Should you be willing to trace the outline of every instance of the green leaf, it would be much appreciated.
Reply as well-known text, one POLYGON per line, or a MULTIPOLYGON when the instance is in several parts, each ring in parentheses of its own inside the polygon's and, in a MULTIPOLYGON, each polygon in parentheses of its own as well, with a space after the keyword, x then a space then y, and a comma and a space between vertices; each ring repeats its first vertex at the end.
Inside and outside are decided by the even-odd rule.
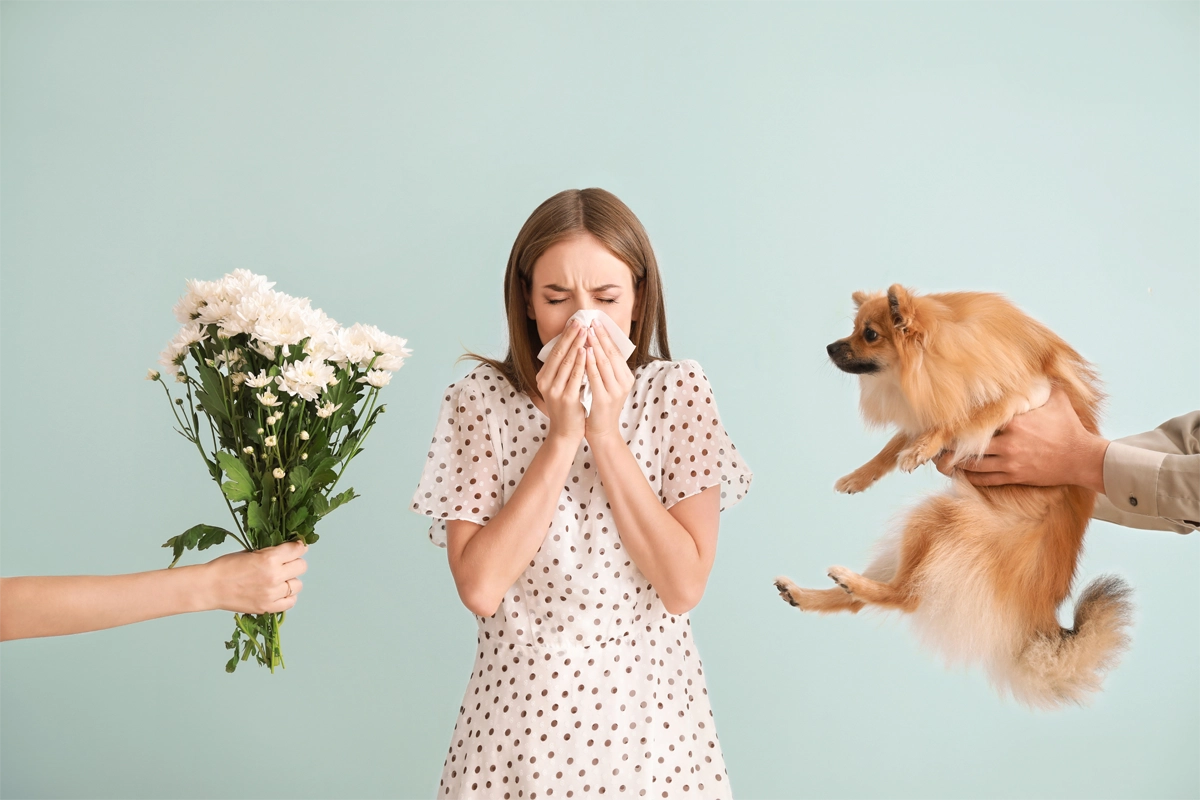
POLYGON ((239 628, 248 636, 252 638, 256 637, 258 633, 257 623, 254 618, 248 615, 234 615, 239 628))
POLYGON ((234 535, 223 528, 202 524, 191 527, 179 536, 171 537, 162 547, 172 547, 174 558, 168 568, 174 567, 177 563, 185 549, 198 549, 203 550, 224 541, 225 537, 234 535))
POLYGON ((233 534, 225 529, 214 526, 203 525, 198 527, 203 528, 197 544, 197 549, 202 551, 207 549, 214 545, 223 543, 227 536, 233 536, 233 534))
POLYGON ((238 660, 238 653, 235 651, 232 657, 230 658, 225 667, 225 671, 231 674, 235 672, 237 666, 238 660))
POLYGON ((170 538, 162 547, 173 547, 173 561, 169 564, 168 568, 173 568, 182 555, 185 548, 183 535, 170 538))
POLYGON ((268 522, 261 506, 256 500, 251 500, 248 505, 247 510, 247 523, 248 527, 254 530, 262 530, 267 527, 268 522))
POLYGON ((320 490, 334 483, 337 479, 337 475, 332 469, 326 469, 314 474, 312 481, 312 487, 318 490, 320 490))
POLYGON ((253 480, 246 468, 236 456, 226 452, 218 452, 216 456, 220 465, 230 480, 221 485, 222 490, 231 502, 249 501, 253 498, 255 486, 253 480))
POLYGON ((355 446, 358 441, 358 433, 347 436, 341 443, 336 453, 336 457, 339 462, 348 457, 353 451, 355 446))
POLYGON ((314 532, 309 532, 303 537, 306 543, 310 545, 314 543, 319 540, 319 535, 314 532))
POLYGON ((359 496, 355 494, 353 488, 351 488, 329 499, 329 506, 325 514, 329 513, 359 496))
POLYGON ((309 488, 312 479, 311 474, 307 468, 303 466, 295 466, 291 471, 289 476, 291 484, 296 486, 296 493, 301 494, 306 493, 309 488))
POLYGON ((328 512, 329 504, 325 496, 317 492, 312 495, 310 502, 310 506, 314 517, 318 519, 322 517, 328 512))
POLYGON ((290 531, 296 530, 305 520, 309 514, 308 508, 304 506, 300 506, 289 514, 286 523, 286 529, 290 531))

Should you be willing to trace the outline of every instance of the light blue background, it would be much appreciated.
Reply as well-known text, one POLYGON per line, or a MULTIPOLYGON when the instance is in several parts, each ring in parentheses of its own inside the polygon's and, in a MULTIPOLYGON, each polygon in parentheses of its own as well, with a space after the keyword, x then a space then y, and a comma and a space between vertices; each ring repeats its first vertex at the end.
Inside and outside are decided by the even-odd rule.
POLYGON ((740 797, 1197 797, 1200 742, 1199 538, 1094 525, 1080 575, 1118 570, 1137 589, 1134 646, 1092 707, 1039 715, 996 699, 978 672, 946 672, 893 618, 808 618, 781 603, 770 583, 778 572, 820 586, 828 564, 863 566, 868 547, 900 507, 943 481, 934 471, 891 476, 863 496, 836 496, 831 485, 887 440, 858 422, 855 382, 826 363, 824 345, 849 331, 851 291, 902 282, 920 289, 1002 290, 1097 364, 1111 395, 1104 431, 1113 437, 1145 430, 1200 403, 1196 316, 1200 292, 1200 9, 1197 3, 628 4, 2 3, 1 233, 2 237, 2 572, 7 575, 129 572, 166 566, 165 538, 228 513, 187 444, 174 435, 160 389, 140 380, 176 327, 169 310, 187 280, 250 267, 346 323, 362 320, 408 338, 415 354, 385 393, 390 408, 351 474, 361 498, 323 523, 300 604, 283 631, 289 670, 222 672, 230 614, 191 615, 81 636, 3 644, 1 793, 9 797, 432 797, 473 658, 474 620, 458 602, 442 551, 427 543, 424 520, 407 512, 443 388, 467 369, 452 362, 464 348, 503 352, 502 271, 516 231, 538 202, 566 187, 604 186, 624 198, 649 228, 665 277, 673 354, 705 365, 727 426, 757 476, 747 500, 724 516, 720 552, 704 601, 692 615, 733 787, 740 797))

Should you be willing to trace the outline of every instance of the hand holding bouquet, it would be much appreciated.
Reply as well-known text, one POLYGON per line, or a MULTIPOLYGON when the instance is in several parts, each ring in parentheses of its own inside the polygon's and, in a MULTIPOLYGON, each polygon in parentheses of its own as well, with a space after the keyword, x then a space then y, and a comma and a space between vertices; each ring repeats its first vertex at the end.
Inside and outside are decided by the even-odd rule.
MULTIPOLYGON (((271 290, 275 284, 246 270, 237 270, 216 282, 188 281, 186 294, 175 307, 175 317, 184 325, 159 358, 165 372, 183 386, 184 396, 174 398, 162 374, 152 369, 147 377, 164 385, 180 434, 197 448, 213 480, 219 485, 234 522, 234 531, 210 525, 196 525, 164 544, 174 550, 173 568, 185 549, 206 549, 232 536, 248 552, 299 539, 311 544, 319 539, 314 526, 327 514, 356 497, 352 488, 333 494, 349 462, 362 451, 362 445, 384 407, 377 402, 379 393, 410 354, 405 339, 387 335, 372 325, 343 328, 308 301, 271 290)), ((229 673, 252 656, 263 666, 283 665, 278 635, 286 613, 235 616, 236 628, 226 647, 234 652, 225 668, 229 673)))

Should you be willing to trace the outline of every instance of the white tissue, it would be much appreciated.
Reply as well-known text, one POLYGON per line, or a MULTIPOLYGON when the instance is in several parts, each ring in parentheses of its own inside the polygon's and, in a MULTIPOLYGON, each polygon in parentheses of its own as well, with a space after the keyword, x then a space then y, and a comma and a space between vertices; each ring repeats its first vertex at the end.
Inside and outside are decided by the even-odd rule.
MULTIPOLYGON (((620 351, 622 360, 627 360, 636 348, 611 318, 600 309, 578 311, 568 320, 567 325, 573 320, 579 320, 584 327, 594 327, 598 324, 603 326, 620 351)), ((581 402, 585 409, 585 415, 589 415, 592 402, 592 396, 586 372, 583 377, 581 397, 581 402)), ((538 353, 539 360, 545 362, 553 348, 558 342, 562 333, 549 341, 538 353)))

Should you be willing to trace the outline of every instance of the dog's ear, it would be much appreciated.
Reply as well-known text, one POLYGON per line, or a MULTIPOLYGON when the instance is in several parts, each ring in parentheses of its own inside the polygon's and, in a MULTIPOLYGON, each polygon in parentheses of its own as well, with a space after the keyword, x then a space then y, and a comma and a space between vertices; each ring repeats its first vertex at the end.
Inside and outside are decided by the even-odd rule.
POLYGON ((887 294, 890 314, 893 327, 897 334, 904 336, 920 333, 920 327, 917 317, 915 300, 911 293, 904 287, 899 284, 893 284, 888 290, 887 294))
POLYGON ((868 300, 872 298, 873 294, 863 291, 856 291, 852 293, 852 299, 857 310, 868 300))

